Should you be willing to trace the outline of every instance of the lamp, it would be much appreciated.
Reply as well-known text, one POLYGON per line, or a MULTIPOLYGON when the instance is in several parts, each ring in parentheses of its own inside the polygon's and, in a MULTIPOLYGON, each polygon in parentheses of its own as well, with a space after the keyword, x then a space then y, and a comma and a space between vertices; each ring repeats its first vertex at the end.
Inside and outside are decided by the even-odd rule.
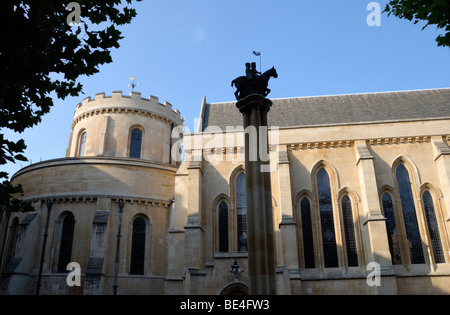
POLYGON ((231 267, 230 271, 235 278, 237 281, 241 272, 242 273, 245 270, 241 270, 241 269, 237 262, 237 260, 236 258, 232 266, 231 267))

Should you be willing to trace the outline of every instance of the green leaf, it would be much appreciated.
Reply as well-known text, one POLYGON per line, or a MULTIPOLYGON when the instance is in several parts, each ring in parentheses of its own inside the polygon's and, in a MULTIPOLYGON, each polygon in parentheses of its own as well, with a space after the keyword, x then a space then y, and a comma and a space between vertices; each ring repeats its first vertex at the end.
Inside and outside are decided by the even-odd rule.
POLYGON ((24 156, 21 154, 19 154, 14 157, 16 160, 25 161, 25 162, 29 160, 24 156))

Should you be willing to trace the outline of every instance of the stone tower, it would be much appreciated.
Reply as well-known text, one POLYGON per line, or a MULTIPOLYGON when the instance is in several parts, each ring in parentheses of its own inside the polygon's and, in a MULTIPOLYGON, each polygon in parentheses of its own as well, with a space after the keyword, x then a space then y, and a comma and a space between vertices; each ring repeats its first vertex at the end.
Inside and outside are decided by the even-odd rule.
MULTIPOLYGON (((113 294, 113 283, 118 285, 118 294, 164 294, 164 281, 166 266, 166 244, 165 240, 170 218, 169 210, 174 198, 174 180, 179 164, 171 153, 175 140, 170 136, 174 127, 183 125, 183 117, 168 102, 160 103, 156 97, 142 98, 140 93, 133 92, 128 97, 119 92, 113 92, 110 97, 102 93, 96 95, 95 99, 87 98, 76 107, 69 144, 64 158, 35 163, 22 169, 13 176, 12 182, 23 186, 26 200, 32 201, 37 211, 31 214, 13 213, 8 222, 20 222, 15 235, 8 234, 7 239, 13 239, 14 248, 6 248, 0 266, 2 272, 2 294, 34 294, 40 282, 40 294, 113 294), (81 287, 71 287, 66 284, 68 262, 77 262, 81 268, 81 287)), ((5 223, 0 230, 4 236, 5 223)))
POLYGON ((146 160, 169 164, 176 164, 171 157, 171 131, 174 126, 182 125, 182 119, 178 111, 172 109, 172 105, 167 102, 160 104, 157 98, 152 96, 148 99, 141 98, 141 94, 134 92, 127 96, 123 96, 121 92, 113 92, 111 97, 105 97, 104 93, 97 94, 94 100, 87 98, 77 105, 75 112, 69 144, 66 155, 68 157, 90 156, 109 157, 118 157, 123 158, 130 157, 130 151, 133 141, 132 133, 137 130, 137 138, 141 138, 140 152, 131 152, 131 156, 146 160))

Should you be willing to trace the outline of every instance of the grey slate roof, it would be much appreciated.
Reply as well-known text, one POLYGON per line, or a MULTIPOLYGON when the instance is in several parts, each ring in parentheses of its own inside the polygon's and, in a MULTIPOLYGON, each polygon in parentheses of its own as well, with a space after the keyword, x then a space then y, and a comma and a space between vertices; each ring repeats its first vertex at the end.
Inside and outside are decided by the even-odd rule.
MULTIPOLYGON (((272 99, 273 104, 268 115, 269 126, 289 127, 304 126, 330 125, 356 123, 417 120, 439 118, 450 118, 450 88, 437 89, 410 91, 389 92, 308 97, 272 99)), ((203 119, 202 132, 209 126, 218 126, 224 130, 226 126, 235 126, 242 125, 242 116, 236 107, 234 101, 224 103, 206 103, 203 112, 203 119)))

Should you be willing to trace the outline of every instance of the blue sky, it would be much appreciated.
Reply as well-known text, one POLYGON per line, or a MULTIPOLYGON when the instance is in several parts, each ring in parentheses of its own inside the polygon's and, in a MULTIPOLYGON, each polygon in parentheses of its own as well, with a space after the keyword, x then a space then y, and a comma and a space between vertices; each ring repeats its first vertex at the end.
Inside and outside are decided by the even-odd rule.
MULTIPOLYGON (((157 96, 161 102, 167 101, 180 110, 188 128, 194 130, 194 120, 199 114, 202 97, 206 96, 208 102, 234 101, 234 97, 230 82, 236 77, 244 74, 244 62, 253 61, 259 65, 259 60, 251 51, 261 51, 263 71, 275 65, 280 78, 270 80, 271 98, 277 98, 423 89, 450 87, 450 49, 438 47, 435 38, 439 33, 433 26, 421 31, 423 23, 415 24, 383 13, 381 17, 381 26, 367 26, 367 5, 372 1, 358 0, 278 0, 145 0, 134 5, 139 15, 130 24, 121 28, 124 38, 120 43, 121 47, 112 53, 113 63, 100 67, 100 73, 90 77, 83 77, 79 80, 84 86, 84 94, 61 101, 55 98, 51 112, 43 118, 42 123, 20 135, 5 132, 9 139, 24 139, 28 146, 25 155, 34 163, 44 160, 64 157, 69 139, 75 106, 85 98, 101 92, 111 95, 112 91, 123 91, 124 95, 130 93, 129 78, 135 74, 140 85, 134 90, 142 93, 142 97, 157 96)), ((0 166, 11 175, 31 162, 22 162, 0 166)), ((388 1, 377 1, 383 10, 388 1)))

